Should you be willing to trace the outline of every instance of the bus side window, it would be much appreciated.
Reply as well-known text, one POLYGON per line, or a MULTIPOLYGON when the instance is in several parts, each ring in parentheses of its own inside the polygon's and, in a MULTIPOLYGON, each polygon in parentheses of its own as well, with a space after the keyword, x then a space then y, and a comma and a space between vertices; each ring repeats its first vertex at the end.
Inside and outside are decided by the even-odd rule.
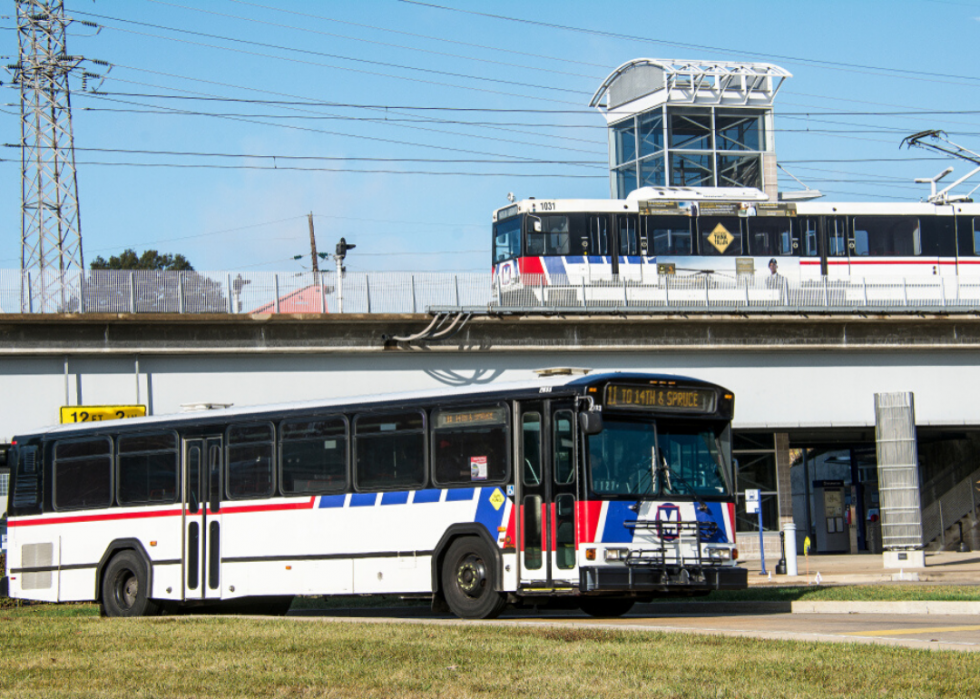
POLYGON ((38 449, 34 447, 20 447, 13 452, 12 460, 8 463, 14 480, 10 485, 10 501, 11 510, 10 514, 17 515, 35 514, 41 512, 42 472, 38 457, 38 449))
POLYGON ((172 432, 127 436, 120 437, 117 444, 118 461, 117 482, 117 498, 120 505, 139 504, 168 504, 176 501, 179 478, 178 464, 177 435, 172 432))
POLYGON ((228 428, 227 435, 228 450, 227 478, 226 488, 229 499, 240 499, 266 497, 273 495, 274 431, 271 423, 233 425, 228 428))
POLYGON ((96 437, 87 439, 57 442, 54 447, 54 506, 56 510, 104 508, 112 505, 112 441, 107 437, 96 437))
POLYGON ((343 416, 322 417, 318 416, 285 421, 280 426, 280 490, 285 495, 344 491, 347 486, 347 424, 343 416))
POLYGON ((426 481, 425 438, 425 418, 421 411, 407 411, 398 413, 380 414, 364 414, 355 416, 355 485, 358 490, 386 490, 423 487, 426 481))
POLYGON ((433 412, 432 447, 434 466, 434 483, 439 486, 468 485, 484 485, 504 482, 509 471, 509 437, 507 411, 503 405, 464 409, 438 410, 433 412))

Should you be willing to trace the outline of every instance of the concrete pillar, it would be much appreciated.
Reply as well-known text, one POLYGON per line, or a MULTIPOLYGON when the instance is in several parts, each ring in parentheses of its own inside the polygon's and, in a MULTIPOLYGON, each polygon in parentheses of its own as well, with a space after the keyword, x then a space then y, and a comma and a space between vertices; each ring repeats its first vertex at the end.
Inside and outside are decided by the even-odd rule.
POLYGON ((776 475, 778 496, 779 526, 780 531, 785 530, 787 524, 793 524, 793 508, 792 487, 790 471, 789 437, 787 433, 774 433, 775 445, 776 475))

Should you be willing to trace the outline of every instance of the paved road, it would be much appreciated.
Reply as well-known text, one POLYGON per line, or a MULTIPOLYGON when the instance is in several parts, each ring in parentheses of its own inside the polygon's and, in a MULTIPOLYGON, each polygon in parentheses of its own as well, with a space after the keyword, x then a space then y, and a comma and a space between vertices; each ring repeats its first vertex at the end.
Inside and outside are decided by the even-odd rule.
POLYGON ((633 613, 619 619, 597 619, 572 611, 509 610, 496 621, 464 621, 441 615, 435 615, 423 608, 343 610, 292 612, 289 617, 299 620, 333 620, 354 623, 398 622, 436 624, 492 624, 506 626, 557 626, 605 628, 621 630, 667 631, 786 640, 869 643, 919 648, 980 652, 980 617, 971 615, 806 614, 770 613, 748 610, 737 613, 690 613, 676 614, 638 606, 633 613))

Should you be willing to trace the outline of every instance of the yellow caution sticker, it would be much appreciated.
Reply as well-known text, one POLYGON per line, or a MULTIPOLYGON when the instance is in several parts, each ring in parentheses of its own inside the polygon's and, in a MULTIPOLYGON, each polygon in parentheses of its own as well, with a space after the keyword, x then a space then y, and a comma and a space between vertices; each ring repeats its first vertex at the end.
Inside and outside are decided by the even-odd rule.
POLYGON ((494 506, 495 510, 499 510, 505 501, 505 497, 499 488, 495 488, 488 501, 494 506))
POLYGON ((717 249, 719 253, 724 253, 734 240, 734 236, 719 222, 707 237, 708 242, 717 249))

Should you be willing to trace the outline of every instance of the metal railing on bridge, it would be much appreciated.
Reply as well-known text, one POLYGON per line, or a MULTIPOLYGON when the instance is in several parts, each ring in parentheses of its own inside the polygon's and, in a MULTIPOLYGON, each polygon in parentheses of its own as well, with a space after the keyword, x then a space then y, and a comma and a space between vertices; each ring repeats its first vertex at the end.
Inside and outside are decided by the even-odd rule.
POLYGON ((520 282, 505 284, 486 273, 348 272, 338 279, 336 272, 307 272, 91 271, 60 274, 0 270, 0 313, 217 313, 240 314, 298 313, 417 313, 462 311, 480 313, 534 313, 799 312, 980 312, 980 280, 950 276, 880 279, 790 281, 784 278, 739 278, 715 274, 667 275, 641 281, 616 277, 600 279, 522 275, 520 282))

